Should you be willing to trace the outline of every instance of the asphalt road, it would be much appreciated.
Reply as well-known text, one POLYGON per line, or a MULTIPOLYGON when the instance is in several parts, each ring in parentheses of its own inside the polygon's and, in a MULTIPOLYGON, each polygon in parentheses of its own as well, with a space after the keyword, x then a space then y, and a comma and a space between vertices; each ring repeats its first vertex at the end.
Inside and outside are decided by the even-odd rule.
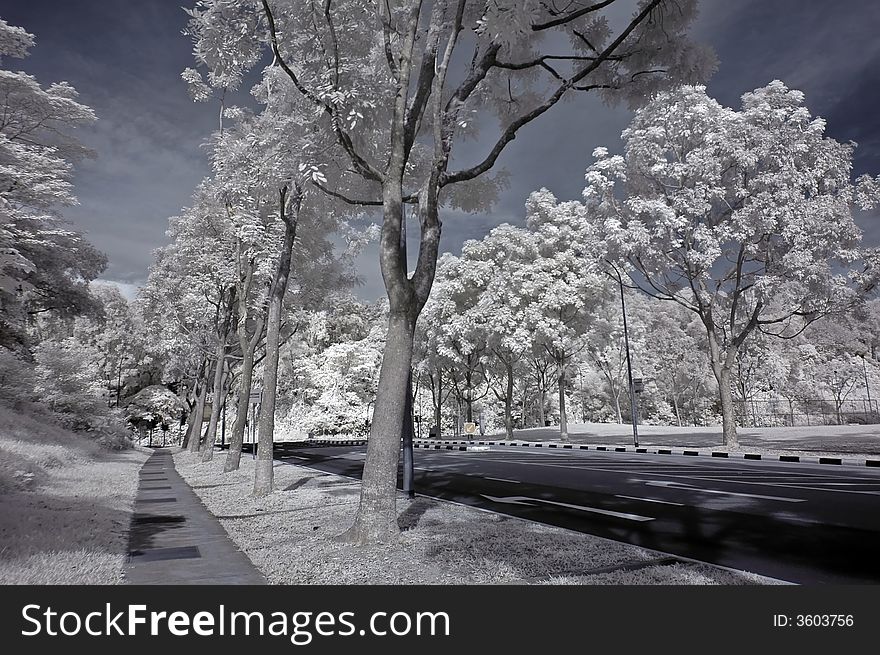
MULTIPOLYGON (((713 458, 605 452, 512 450, 497 446, 482 452, 415 450, 416 492, 703 561, 804 584, 880 584, 880 471, 821 465, 722 460, 713 458)), ((361 476, 366 447, 291 448, 277 453, 280 460, 357 478, 361 476)))

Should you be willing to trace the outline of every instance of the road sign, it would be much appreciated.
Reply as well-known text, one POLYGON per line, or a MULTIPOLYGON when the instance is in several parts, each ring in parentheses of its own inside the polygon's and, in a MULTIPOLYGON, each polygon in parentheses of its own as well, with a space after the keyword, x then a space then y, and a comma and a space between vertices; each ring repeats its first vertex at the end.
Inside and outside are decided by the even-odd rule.
POLYGON ((464 432, 469 435, 474 435, 476 431, 476 427, 477 427, 476 423, 470 422, 465 422, 464 425, 464 432))
POLYGON ((250 404, 255 405, 260 404, 261 402, 262 389, 252 389, 250 393, 250 404))

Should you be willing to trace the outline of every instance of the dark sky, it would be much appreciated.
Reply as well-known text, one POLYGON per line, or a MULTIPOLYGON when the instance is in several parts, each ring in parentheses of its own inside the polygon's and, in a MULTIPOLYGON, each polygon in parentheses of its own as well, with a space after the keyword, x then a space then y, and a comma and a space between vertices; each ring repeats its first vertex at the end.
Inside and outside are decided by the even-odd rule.
MULTIPOLYGON (((3 66, 34 74, 42 84, 65 80, 77 87, 83 102, 95 109, 100 121, 79 135, 99 156, 78 166, 75 182, 80 204, 64 214, 111 258, 103 278, 121 283, 128 292, 144 280, 154 249, 164 244, 167 219, 186 205, 195 186, 209 172, 202 145, 218 124, 214 105, 192 103, 178 74, 193 63, 190 40, 181 34, 188 18, 180 5, 192 6, 191 0, 0 0, 0 17, 35 34, 37 43, 27 60, 5 59, 3 66)), ((703 0, 701 16, 692 34, 715 49, 721 65, 709 84, 709 93, 725 105, 739 108, 739 96, 776 78, 805 92, 810 111, 827 119, 829 134, 840 141, 857 141, 855 173, 880 174, 880 122, 876 119, 880 96, 880 3, 861 0, 703 0)), ((562 199, 579 199, 591 151, 600 144, 618 150, 620 133, 631 117, 623 108, 610 109, 594 98, 584 97, 556 108, 520 133, 499 162, 512 173, 510 187, 490 215, 448 215, 444 219, 443 249, 458 251, 464 239, 480 237, 499 222, 523 222, 523 205, 528 193, 545 185, 562 199)), ((371 300, 382 294, 375 248, 360 257, 366 283, 358 295, 371 300)), ((880 244, 880 217, 866 214, 858 217, 870 244, 880 244)))

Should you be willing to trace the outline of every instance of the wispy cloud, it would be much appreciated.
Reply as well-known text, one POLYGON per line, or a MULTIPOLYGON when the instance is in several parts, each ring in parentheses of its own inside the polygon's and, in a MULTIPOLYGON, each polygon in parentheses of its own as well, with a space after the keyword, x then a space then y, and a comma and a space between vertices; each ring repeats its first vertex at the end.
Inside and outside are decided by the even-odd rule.
MULTIPOLYGON (((193 189, 208 171, 203 144, 217 125, 216 106, 192 104, 178 73, 191 64, 191 44, 180 32, 188 19, 178 3, 161 0, 79 0, 75 3, 39 3, 15 3, 0 10, 4 19, 37 34, 37 46, 30 58, 13 64, 34 74, 44 83, 67 79, 79 89, 83 100, 97 111, 100 121, 80 135, 100 156, 79 166, 75 181, 81 204, 65 213, 111 260, 105 278, 133 286, 144 280, 154 249, 166 242, 167 219, 188 204, 193 189)), ((858 141, 856 172, 880 172, 880 123, 874 117, 880 101, 880 40, 875 37, 880 19, 880 4, 854 0, 839 0, 833 4, 795 0, 705 0, 693 35, 716 48, 721 64, 708 89, 725 104, 737 106, 741 94, 777 78, 805 92, 810 109, 828 120, 829 133, 837 139, 858 141)), ((492 209, 478 216, 444 211, 441 249, 458 253, 464 240, 481 237, 499 223, 524 224, 524 203, 530 192, 545 186, 562 199, 579 199, 591 151, 600 144, 618 151, 620 134, 631 117, 625 108, 607 107, 597 97, 581 96, 556 107, 522 131, 501 157, 498 164, 509 172, 509 187, 492 209)), ((367 300, 384 294, 378 263, 378 252, 373 245, 357 259, 365 284, 357 293, 367 300)), ((476 162, 490 149, 494 132, 486 130, 479 138, 464 144, 456 153, 455 165, 476 162)), ((880 217, 866 213, 858 217, 869 243, 880 243, 880 217)), ((410 249, 414 261, 417 245, 412 234, 410 249)), ((616 19, 623 20, 629 11, 623 7, 616 19)))

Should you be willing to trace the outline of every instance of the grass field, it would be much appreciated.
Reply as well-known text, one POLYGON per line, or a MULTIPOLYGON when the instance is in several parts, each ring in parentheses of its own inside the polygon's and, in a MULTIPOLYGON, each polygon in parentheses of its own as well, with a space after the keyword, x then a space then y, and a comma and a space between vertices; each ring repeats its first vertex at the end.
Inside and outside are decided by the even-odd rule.
POLYGON ((128 533, 139 468, 148 456, 142 450, 107 451, 86 438, 37 417, 0 409, 0 584, 115 584, 123 582, 122 571, 127 551, 128 533))
POLYGON ((244 456, 239 472, 223 474, 223 455, 204 463, 187 451, 175 454, 176 467, 213 514, 218 517, 231 538, 273 584, 732 584, 765 584, 773 581, 749 573, 728 571, 707 565, 690 563, 661 564, 662 555, 648 550, 584 534, 422 497, 411 500, 401 495, 397 503, 402 534, 396 544, 365 547, 341 543, 335 538, 351 524, 358 504, 359 482, 295 465, 275 464, 275 492, 264 498, 253 498, 253 459, 244 456))

